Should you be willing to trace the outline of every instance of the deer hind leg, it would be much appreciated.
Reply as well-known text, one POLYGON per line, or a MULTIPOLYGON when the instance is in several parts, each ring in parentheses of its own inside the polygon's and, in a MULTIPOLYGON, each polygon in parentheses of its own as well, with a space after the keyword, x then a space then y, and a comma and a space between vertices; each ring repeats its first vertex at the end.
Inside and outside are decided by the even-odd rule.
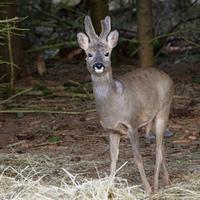
POLYGON ((143 185, 144 185, 144 189, 147 194, 151 194, 151 188, 147 179, 145 173, 143 165, 141 153, 140 154, 139 139, 138 131, 137 129, 133 130, 130 127, 129 129, 129 135, 131 142, 132 147, 134 155, 134 158, 136 163, 139 170, 143 185))
POLYGON ((166 163, 165 153, 164 146, 163 138, 164 136, 164 132, 167 125, 168 119, 168 115, 169 111, 168 110, 164 110, 157 114, 157 115, 155 118, 154 123, 152 126, 152 130, 151 130, 156 136, 156 160, 155 169, 155 173, 153 181, 153 192, 156 192, 158 188, 158 180, 160 168, 161 163, 162 163, 163 171, 163 181, 164 185, 167 185, 168 183, 169 174, 168 173, 166 163))
POLYGON ((109 134, 109 141, 110 157, 110 162, 111 160, 110 167, 110 176, 113 177, 114 177, 116 168, 116 164, 118 157, 119 151, 120 135, 119 133, 116 133, 112 131, 110 131, 109 134))

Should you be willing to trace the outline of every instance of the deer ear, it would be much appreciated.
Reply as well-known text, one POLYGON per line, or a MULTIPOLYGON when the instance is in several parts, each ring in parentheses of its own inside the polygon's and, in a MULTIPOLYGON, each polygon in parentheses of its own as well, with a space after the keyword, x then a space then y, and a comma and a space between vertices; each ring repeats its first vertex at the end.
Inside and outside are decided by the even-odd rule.
POLYGON ((86 34, 82 33, 84 32, 79 32, 77 35, 77 41, 79 45, 83 50, 87 50, 88 46, 89 46, 89 39, 86 34))
POLYGON ((119 37, 119 32, 116 30, 114 30, 110 32, 107 38, 107 40, 109 48, 111 48, 111 49, 115 47, 117 44, 119 37))

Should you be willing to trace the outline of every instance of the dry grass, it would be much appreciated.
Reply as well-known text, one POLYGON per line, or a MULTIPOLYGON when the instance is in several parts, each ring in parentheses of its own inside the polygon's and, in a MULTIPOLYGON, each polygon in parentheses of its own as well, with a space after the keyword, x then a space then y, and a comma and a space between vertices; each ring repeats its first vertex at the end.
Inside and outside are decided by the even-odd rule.
POLYGON ((94 199, 96 200, 117 199, 121 200, 126 199, 194 199, 200 199, 200 173, 198 172, 183 177, 184 182, 179 182, 177 181, 166 188, 160 188, 159 193, 149 196, 145 195, 141 185, 129 187, 127 180, 117 177, 114 181, 115 188, 113 187, 113 183, 111 179, 105 175, 105 178, 92 179, 78 178, 78 175, 74 175, 70 174, 70 168, 67 170, 61 167, 56 169, 58 171, 58 175, 52 174, 52 168, 58 167, 54 163, 52 159, 47 156, 30 156, 30 154, 23 155, 13 154, 2 154, 0 160, 2 161, 0 167, 1 172, 0 181, 0 200, 8 199, 33 200, 48 200, 79 199, 87 200, 94 199))

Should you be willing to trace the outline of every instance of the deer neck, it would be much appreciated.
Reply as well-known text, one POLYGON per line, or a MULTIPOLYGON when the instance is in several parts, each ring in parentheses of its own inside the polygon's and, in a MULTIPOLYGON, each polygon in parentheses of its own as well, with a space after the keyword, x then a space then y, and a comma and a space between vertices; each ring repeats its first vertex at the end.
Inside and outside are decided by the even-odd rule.
POLYGON ((96 99, 104 99, 110 96, 110 95, 114 90, 114 83, 112 75, 112 73, 111 71, 102 76, 96 76, 92 74, 91 76, 92 78, 92 82, 93 90, 95 98, 96 99))

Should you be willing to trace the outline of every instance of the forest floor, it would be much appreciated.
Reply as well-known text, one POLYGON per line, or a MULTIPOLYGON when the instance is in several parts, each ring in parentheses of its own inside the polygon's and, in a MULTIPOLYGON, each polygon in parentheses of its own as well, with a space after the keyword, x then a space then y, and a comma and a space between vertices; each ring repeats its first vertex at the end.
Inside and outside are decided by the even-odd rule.
MULTIPOLYGON (((89 179, 94 178, 104 177, 109 174, 109 167, 110 163, 108 137, 106 132, 101 126, 99 122, 99 118, 96 112, 94 101, 87 97, 42 95, 28 95, 24 94, 12 99, 0 106, 0 110, 19 110, 19 113, 0 113, 0 175, 6 167, 11 166, 17 170, 31 164, 27 162, 23 163, 22 155, 25 155, 35 160, 34 165, 38 167, 39 172, 43 168, 42 174, 50 174, 42 179, 49 182, 62 179, 68 175, 61 168, 68 170, 71 174, 76 175, 77 179, 85 178, 89 179), (24 110, 47 110, 69 112, 78 112, 78 114, 44 113, 25 113, 24 110)), ((185 180, 184 176, 199 172, 200 168, 200 63, 179 63, 179 64, 163 63, 157 64, 157 67, 168 73, 173 79, 175 86, 175 95, 180 97, 174 98, 172 103, 169 121, 167 129, 173 132, 173 135, 164 137, 167 164, 170 177, 170 184, 177 184, 185 180)), ((90 80, 90 75, 84 63, 75 64, 63 63, 60 66, 47 68, 48 73, 44 78, 37 75, 29 76, 15 83, 15 87, 32 87, 36 84, 43 85, 46 87, 61 87, 70 80, 78 82, 82 82, 89 92, 91 91, 90 80)), ((128 162, 117 174, 117 176, 127 179, 130 185, 141 184, 141 179, 133 157, 130 141, 128 138, 122 135, 120 145, 119 158, 117 164, 117 168, 128 162)), ((140 145, 144 166, 148 180, 152 184, 154 171, 156 138, 147 138, 143 136, 145 132, 144 128, 140 128, 140 145)), ((132 70, 133 66, 122 66, 117 68, 113 68, 113 74, 117 75, 126 73, 132 70)), ((76 85, 69 85, 62 92, 72 94, 80 88, 76 85)), ((11 177, 17 175, 9 170, 4 173, 11 177)), ((160 178, 158 186, 162 186, 160 178)))

